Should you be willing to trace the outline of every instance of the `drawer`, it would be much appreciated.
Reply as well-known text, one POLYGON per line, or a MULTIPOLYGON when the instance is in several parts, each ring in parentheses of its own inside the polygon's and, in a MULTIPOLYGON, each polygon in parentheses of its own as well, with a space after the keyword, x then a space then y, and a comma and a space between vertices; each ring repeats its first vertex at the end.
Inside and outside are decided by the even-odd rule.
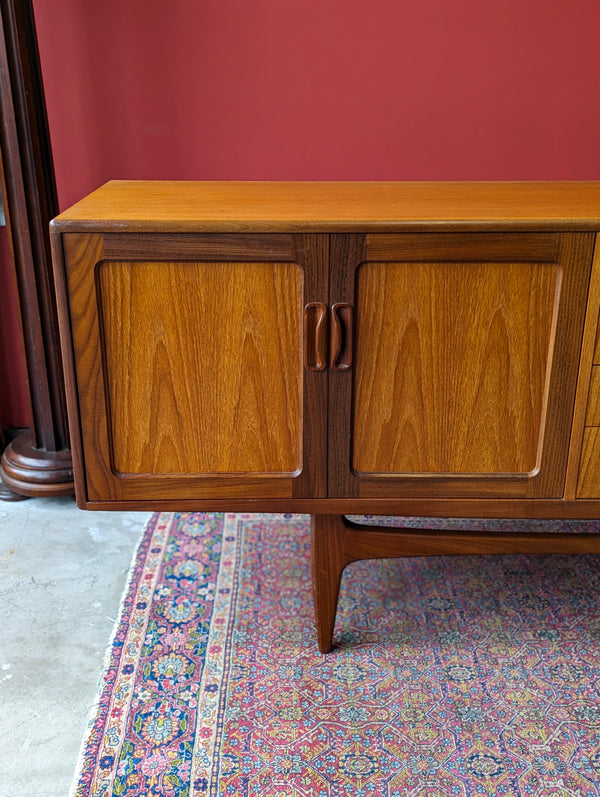
POLYGON ((598 498, 600 495, 600 427, 587 427, 584 431, 584 435, 577 490, 577 498, 598 498))
POLYGON ((593 365, 600 365, 600 323, 598 329, 593 359, 593 365))
POLYGON ((592 373, 588 397, 585 427, 591 427, 600 426, 600 365, 592 367, 592 373))
MULTIPOLYGON (((600 365, 593 365, 588 395, 585 424, 577 491, 577 498, 600 498, 600 365)), ((600 346, 596 345, 595 360, 600 352, 600 346)))

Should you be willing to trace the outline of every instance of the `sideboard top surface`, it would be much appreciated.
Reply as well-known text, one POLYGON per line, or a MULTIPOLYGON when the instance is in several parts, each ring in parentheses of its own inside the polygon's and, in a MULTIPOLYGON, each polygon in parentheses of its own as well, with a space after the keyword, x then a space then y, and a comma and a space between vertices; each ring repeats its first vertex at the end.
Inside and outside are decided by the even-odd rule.
POLYGON ((56 217, 51 228, 58 232, 202 232, 357 232, 495 230, 513 229, 534 230, 600 230, 600 181, 524 182, 263 182, 121 181, 111 181, 56 217))

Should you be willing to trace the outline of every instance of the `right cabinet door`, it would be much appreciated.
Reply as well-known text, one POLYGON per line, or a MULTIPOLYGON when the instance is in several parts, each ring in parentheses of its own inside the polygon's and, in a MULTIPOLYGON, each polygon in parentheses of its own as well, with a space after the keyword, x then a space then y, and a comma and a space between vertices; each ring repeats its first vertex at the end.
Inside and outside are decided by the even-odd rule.
POLYGON ((336 331, 330 376, 329 441, 329 495, 371 497, 561 497, 563 493, 594 236, 586 233, 464 233, 332 235, 330 294, 336 331))

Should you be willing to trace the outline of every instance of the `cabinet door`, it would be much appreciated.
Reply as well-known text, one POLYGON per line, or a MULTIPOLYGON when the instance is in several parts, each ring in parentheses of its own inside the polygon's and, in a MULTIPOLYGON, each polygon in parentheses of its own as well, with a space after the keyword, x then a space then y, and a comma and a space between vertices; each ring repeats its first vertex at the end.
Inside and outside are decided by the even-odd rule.
POLYGON ((326 372, 304 367, 304 306, 311 302, 322 302, 327 295, 328 236, 245 235, 69 234, 62 237, 68 287, 80 434, 79 447, 87 501, 121 501, 158 502, 162 499, 295 497, 326 494, 326 372))
POLYGON ((372 497, 562 497, 593 244, 593 235, 537 233, 454 233, 450 234, 353 235, 332 238, 331 303, 345 303, 348 320, 354 314, 354 333, 351 368, 346 355, 341 370, 330 372, 330 494, 372 497))

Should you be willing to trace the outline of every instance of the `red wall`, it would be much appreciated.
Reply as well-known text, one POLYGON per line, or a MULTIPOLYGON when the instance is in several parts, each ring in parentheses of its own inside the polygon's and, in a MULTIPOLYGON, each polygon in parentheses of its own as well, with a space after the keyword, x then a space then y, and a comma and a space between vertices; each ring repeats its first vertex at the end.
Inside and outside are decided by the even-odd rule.
POLYGON ((61 209, 110 178, 235 179, 600 179, 600 71, 597 54, 600 2, 593 0, 320 0, 34 0, 34 4, 61 209))
POLYGON ((600 70, 597 56, 598 0, 315 0, 168 0, 34 0, 61 206, 65 206, 109 178, 286 179, 600 179, 600 70))

